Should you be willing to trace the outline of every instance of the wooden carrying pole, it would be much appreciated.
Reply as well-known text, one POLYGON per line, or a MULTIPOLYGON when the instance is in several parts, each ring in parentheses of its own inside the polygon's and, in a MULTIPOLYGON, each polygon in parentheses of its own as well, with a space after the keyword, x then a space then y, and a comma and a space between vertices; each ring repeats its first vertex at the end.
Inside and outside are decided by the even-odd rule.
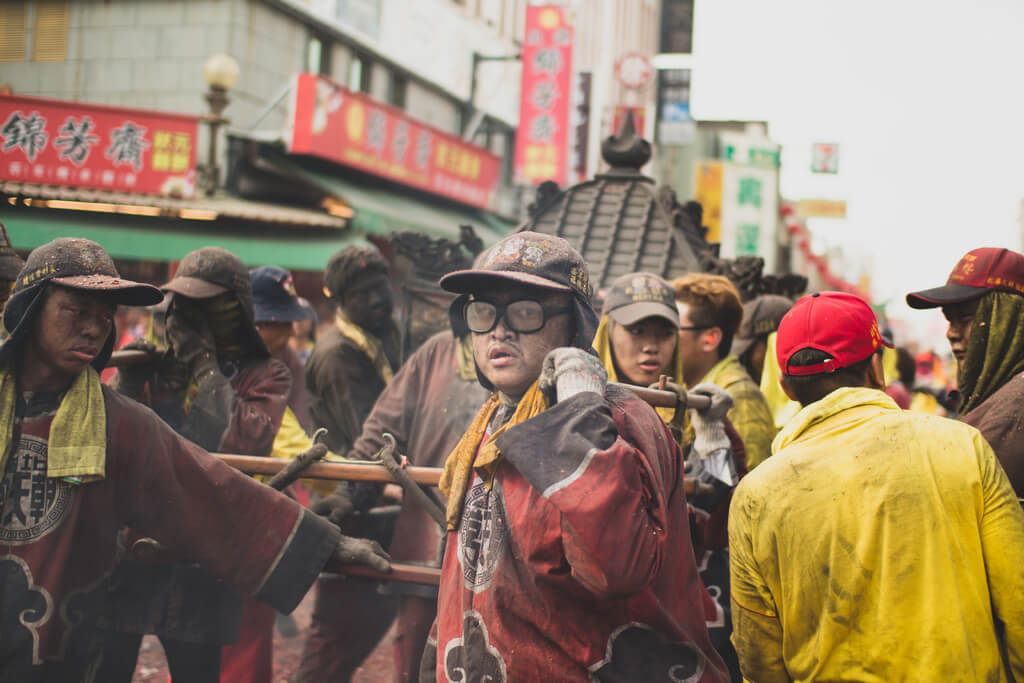
MULTIPOLYGON (((303 477, 320 479, 393 483, 395 478, 382 463, 358 460, 346 460, 342 462, 315 462, 303 472, 303 477)), ((413 564, 391 563, 391 572, 382 573, 361 565, 348 565, 343 568, 343 574, 388 581, 398 581, 426 585, 438 585, 440 578, 440 569, 413 564)), ((289 465, 289 460, 229 454, 213 454, 225 463, 247 473, 275 475, 289 465)), ((623 385, 619 385, 632 391, 640 398, 654 407, 676 407, 679 396, 674 392, 623 385)), ((437 486, 443 468, 409 466, 402 469, 415 483, 425 486, 437 486)), ((710 401, 705 395, 687 394, 687 406, 698 408, 706 406, 710 401)))

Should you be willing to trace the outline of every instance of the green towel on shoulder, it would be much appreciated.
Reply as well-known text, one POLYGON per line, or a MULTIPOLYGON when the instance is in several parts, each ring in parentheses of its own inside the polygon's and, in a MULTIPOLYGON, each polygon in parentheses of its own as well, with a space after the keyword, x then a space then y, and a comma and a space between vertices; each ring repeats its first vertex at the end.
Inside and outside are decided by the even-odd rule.
MULTIPOLYGON (((97 372, 90 366, 78 376, 63 397, 51 424, 48 443, 47 476, 51 478, 70 478, 85 483, 104 479, 106 455, 106 416, 101 384, 97 372)), ((0 473, 4 472, 10 452, 15 415, 16 381, 14 375, 5 367, 0 384, 0 437, 2 444, 0 455, 0 473)))

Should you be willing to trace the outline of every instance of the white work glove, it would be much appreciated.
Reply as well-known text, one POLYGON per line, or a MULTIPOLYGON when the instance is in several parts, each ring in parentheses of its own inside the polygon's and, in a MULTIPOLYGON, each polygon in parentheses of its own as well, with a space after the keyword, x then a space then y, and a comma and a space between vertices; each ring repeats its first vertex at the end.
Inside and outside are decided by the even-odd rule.
POLYGON ((573 347, 564 347, 551 350, 544 360, 539 380, 539 388, 548 394, 553 387, 557 402, 563 401, 577 394, 585 392, 593 392, 603 397, 607 381, 607 373, 597 357, 581 349, 573 347))
POLYGON ((730 488, 738 482, 738 476, 732 454, 730 441, 725 431, 724 421, 734 402, 730 394, 713 383, 706 382, 695 386, 690 392, 710 397, 710 405, 702 410, 691 409, 691 419, 695 434, 693 453, 697 456, 692 464, 692 471, 688 475, 701 482, 711 483, 716 480, 730 488))
POLYGON ((691 419, 695 433, 694 450, 703 459, 716 450, 730 448, 730 443, 725 431, 723 421, 734 403, 731 395, 713 383, 705 382, 694 387, 690 392, 708 396, 711 401, 710 406, 700 411, 693 409, 691 413, 691 419))

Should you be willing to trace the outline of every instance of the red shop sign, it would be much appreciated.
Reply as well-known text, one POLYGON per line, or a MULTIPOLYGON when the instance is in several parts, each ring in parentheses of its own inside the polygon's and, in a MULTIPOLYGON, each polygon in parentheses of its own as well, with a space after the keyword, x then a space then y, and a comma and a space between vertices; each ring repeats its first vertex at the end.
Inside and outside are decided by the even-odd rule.
POLYGON ((573 28, 567 21, 563 7, 547 6, 527 6, 526 12, 525 38, 522 50, 522 69, 520 119, 516 140, 515 166, 517 178, 524 183, 537 184, 545 180, 552 180, 564 187, 567 177, 568 155, 569 115, 571 97, 573 28))
POLYGON ((0 96, 0 179, 45 184, 191 197, 194 192, 199 117, 24 96, 0 96))
POLYGON ((484 149, 416 121, 398 110, 351 91, 322 76, 300 73, 294 90, 293 117, 289 146, 290 153, 314 155, 467 204, 487 209, 491 207, 500 176, 500 158, 484 149))

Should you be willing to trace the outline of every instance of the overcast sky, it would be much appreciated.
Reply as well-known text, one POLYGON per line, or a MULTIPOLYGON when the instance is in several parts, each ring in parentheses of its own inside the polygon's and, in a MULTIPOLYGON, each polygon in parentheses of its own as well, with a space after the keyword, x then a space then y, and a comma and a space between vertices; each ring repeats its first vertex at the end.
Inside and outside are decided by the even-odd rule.
POLYGON ((906 291, 941 285, 962 253, 979 246, 999 246, 1022 250, 1018 216, 1024 185, 1024 0, 982 0, 969 3, 915 0, 696 0, 692 108, 695 119, 768 120, 770 136, 783 146, 781 188, 784 198, 843 198, 849 203, 846 221, 818 220, 810 224, 818 246, 842 245, 845 257, 855 263, 844 276, 856 278, 859 262, 870 271, 874 299, 888 302, 890 316, 906 319, 916 336, 933 338, 944 329, 940 315, 912 312, 902 302, 906 291), (809 172, 811 143, 840 142, 840 173, 836 176, 813 175, 809 172))

